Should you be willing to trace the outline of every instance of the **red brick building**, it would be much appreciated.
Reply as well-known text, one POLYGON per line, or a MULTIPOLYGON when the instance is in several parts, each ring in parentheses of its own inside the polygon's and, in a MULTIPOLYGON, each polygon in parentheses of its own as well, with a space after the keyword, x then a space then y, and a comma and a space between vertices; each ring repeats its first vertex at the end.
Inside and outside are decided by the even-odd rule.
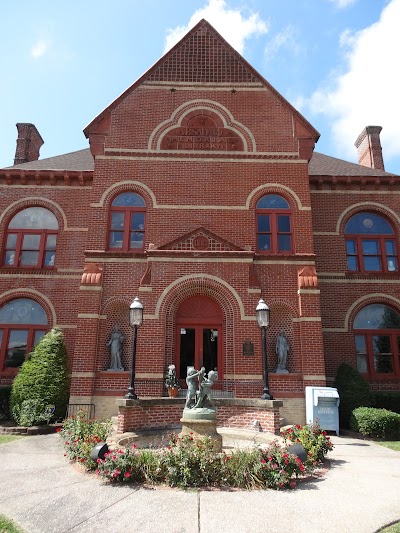
POLYGON ((97 116, 84 131, 91 148, 39 161, 42 138, 33 124, 19 124, 15 166, 0 170, 1 265, 0 270, 0 383, 10 383, 27 350, 53 325, 64 329, 71 365, 71 403, 94 403, 97 417, 116 413, 115 399, 127 393, 133 340, 128 317, 129 305, 137 295, 144 306, 144 321, 137 334, 136 391, 139 397, 165 395, 164 378, 168 365, 175 363, 183 385, 187 366, 218 368, 218 388, 223 396, 259 398, 263 389, 261 338, 254 311, 261 297, 271 309, 267 343, 270 389, 274 398, 285 400, 282 413, 288 421, 304 421, 304 386, 330 384, 342 360, 360 369, 375 389, 399 390, 400 289, 398 264, 400 193, 400 177, 384 171, 378 127, 367 127, 358 138, 359 165, 313 152, 319 133, 208 24, 204 19, 135 83, 97 116), (123 334, 122 370, 110 370, 110 337, 116 324, 123 334), (287 372, 277 372, 276 338, 282 330, 289 341, 287 372))

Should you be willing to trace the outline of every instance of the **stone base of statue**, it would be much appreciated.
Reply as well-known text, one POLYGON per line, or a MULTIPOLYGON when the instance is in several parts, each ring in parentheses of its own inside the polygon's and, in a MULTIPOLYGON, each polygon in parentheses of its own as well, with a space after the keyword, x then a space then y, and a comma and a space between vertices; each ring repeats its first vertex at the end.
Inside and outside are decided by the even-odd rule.
POLYGON ((288 370, 284 368, 280 368, 278 367, 275 372, 277 374, 288 374, 289 372, 288 370))
POLYGON ((185 408, 183 411, 182 419, 180 421, 182 424, 182 429, 181 436, 190 435, 195 439, 207 436, 213 440, 215 451, 220 453, 222 450, 222 436, 216 432, 216 408, 211 408, 203 407, 201 408, 191 408, 193 409, 185 408))

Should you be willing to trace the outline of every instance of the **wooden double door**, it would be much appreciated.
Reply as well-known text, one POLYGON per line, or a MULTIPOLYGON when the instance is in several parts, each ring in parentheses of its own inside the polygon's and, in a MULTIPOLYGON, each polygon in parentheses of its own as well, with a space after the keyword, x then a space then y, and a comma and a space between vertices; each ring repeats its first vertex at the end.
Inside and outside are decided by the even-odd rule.
POLYGON ((185 387, 184 382, 189 368, 193 367, 197 370, 204 366, 207 373, 211 370, 217 370, 219 380, 223 378, 222 336, 223 330, 222 325, 223 317, 221 309, 216 302, 206 297, 193 297, 183 302, 176 313, 176 337, 175 362, 178 376, 182 381, 181 385, 185 387))

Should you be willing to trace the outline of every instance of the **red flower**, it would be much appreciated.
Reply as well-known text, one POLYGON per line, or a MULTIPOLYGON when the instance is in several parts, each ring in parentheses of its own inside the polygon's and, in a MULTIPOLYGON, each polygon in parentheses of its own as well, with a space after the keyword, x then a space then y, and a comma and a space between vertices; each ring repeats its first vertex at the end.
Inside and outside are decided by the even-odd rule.
POLYGON ((266 460, 265 459, 261 459, 261 463, 266 464, 266 460))
POLYGON ((131 475, 131 473, 129 472, 127 472, 123 475, 127 478, 129 478, 131 475))
POLYGON ((296 485, 294 481, 293 480, 290 484, 291 489, 292 488, 295 488, 296 485))
POLYGON ((56 430, 57 434, 58 433, 61 431, 61 427, 57 427, 56 430))
POLYGON ((301 429, 302 428, 301 425, 297 424, 296 423, 296 427, 295 425, 296 429, 301 429))

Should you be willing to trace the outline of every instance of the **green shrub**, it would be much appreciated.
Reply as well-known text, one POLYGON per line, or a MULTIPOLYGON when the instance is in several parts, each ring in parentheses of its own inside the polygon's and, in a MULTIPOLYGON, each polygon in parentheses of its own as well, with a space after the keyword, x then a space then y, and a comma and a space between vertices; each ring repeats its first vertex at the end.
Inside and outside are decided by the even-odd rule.
MULTIPOLYGON (((99 442, 106 439, 109 425, 93 421, 85 422, 83 415, 73 419, 67 419, 61 431, 67 456, 71 459, 79 462, 89 469, 96 469, 99 476, 111 482, 133 482, 166 483, 171 486, 184 488, 204 486, 216 486, 235 487, 247 489, 258 488, 273 488, 277 490, 295 487, 295 479, 302 474, 312 472, 315 465, 315 461, 305 466, 299 458, 289 453, 286 447, 274 442, 266 449, 251 448, 243 450, 236 450, 230 455, 215 452, 214 441, 210 437, 196 438, 191 434, 183 436, 172 435, 167 448, 139 450, 135 447, 126 450, 118 449, 110 450, 103 459, 97 459, 97 463, 90 460, 91 449, 99 442)), ((326 434, 320 430, 308 428, 304 433, 326 444, 320 448, 327 451, 333 448, 326 434)))
POLYGON ((86 413, 79 410, 75 417, 71 417, 65 420, 61 429, 60 434, 64 440, 65 456, 71 460, 81 463, 88 469, 94 469, 97 465, 90 458, 91 452, 94 447, 101 442, 105 442, 111 430, 111 421, 86 420, 86 413))
POLYGON ((400 392, 373 392, 373 406, 377 408, 381 408, 389 410, 400 414, 400 392))
POLYGON ((353 411, 351 419, 351 429, 359 432, 364 435, 375 437, 388 438, 388 439, 393 438, 395 439, 400 438, 400 414, 383 409, 361 407, 354 410, 353 411))
POLYGON ((369 385, 357 370, 346 363, 342 363, 338 368, 334 385, 338 390, 340 398, 339 410, 340 422, 340 426, 348 429, 350 426, 350 419, 352 411, 356 408, 365 406, 368 407, 372 405, 372 396, 370 390, 369 385))
POLYGON ((9 419, 10 415, 10 401, 11 389, 11 385, 2 385, 4 386, 0 386, 0 419, 9 419))
POLYGON ((51 418, 55 420, 64 418, 68 402, 68 380, 67 357, 62 331, 53 328, 49 333, 42 337, 32 353, 28 355, 13 383, 10 402, 12 418, 19 424, 28 426, 43 423, 47 418, 44 412, 47 405, 55 405, 55 411, 51 418))
POLYGON ((333 446, 327 433, 320 428, 318 422, 313 423, 315 424, 302 426, 300 425, 295 425, 287 429, 281 430, 281 434, 286 444, 301 444, 307 453, 307 460, 304 462, 307 469, 312 469, 314 465, 320 462, 323 462, 328 451, 332 450, 333 446))

